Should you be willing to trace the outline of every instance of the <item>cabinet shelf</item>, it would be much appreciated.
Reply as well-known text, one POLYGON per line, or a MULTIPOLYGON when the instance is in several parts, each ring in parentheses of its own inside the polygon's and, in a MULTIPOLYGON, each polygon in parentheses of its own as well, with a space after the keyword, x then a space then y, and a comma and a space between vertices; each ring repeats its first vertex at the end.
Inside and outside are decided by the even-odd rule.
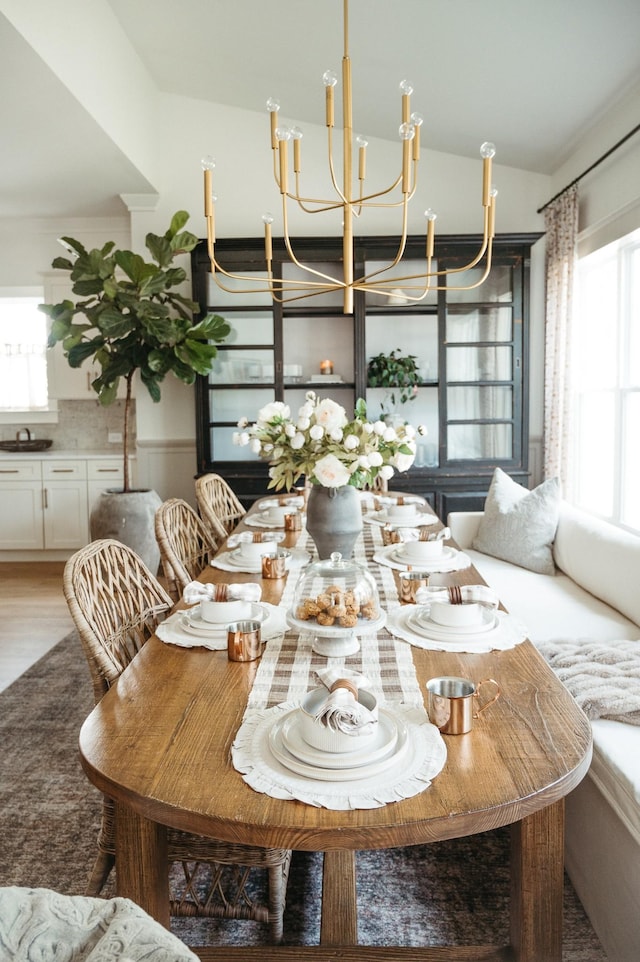
MULTIPOLYGON (((239 417, 255 418, 260 407, 272 400, 283 400, 295 408, 296 396, 310 390, 333 397, 349 411, 360 396, 366 400, 370 418, 381 416, 391 389, 367 387, 367 367, 370 357, 395 350, 416 356, 420 372, 417 395, 397 412, 413 424, 426 423, 429 435, 420 440, 414 465, 408 473, 394 476, 390 487, 424 494, 442 517, 453 508, 469 509, 482 507, 495 465, 526 485, 528 477, 528 313, 530 248, 541 234, 500 235, 495 239, 491 272, 480 293, 441 290, 419 304, 382 301, 382 296, 355 292, 353 314, 344 315, 338 303, 281 305, 262 296, 238 295, 231 306, 215 295, 205 241, 192 252, 193 295, 203 311, 222 313, 236 329, 235 339, 219 347, 219 357, 237 366, 224 372, 224 363, 208 377, 197 380, 197 438, 199 474, 214 470, 225 475, 246 503, 266 492, 268 464, 231 444, 239 417), (324 358, 331 358, 342 382, 314 381, 309 378, 324 358), (283 376, 289 363, 303 369, 299 380, 283 376), (261 377, 260 365, 269 367, 261 377)), ((243 273, 264 273, 262 238, 218 240, 216 253, 225 267, 243 273)), ((395 255, 397 237, 355 238, 356 269, 363 273, 395 255)), ((335 269, 342 257, 340 238, 302 238, 295 242, 301 259, 335 269)), ((438 239, 435 255, 441 268, 465 265, 480 238, 457 235, 438 239)), ((423 238, 409 238, 400 271, 408 275, 423 256, 423 238)), ((274 274, 287 269, 284 248, 274 242, 274 274)))

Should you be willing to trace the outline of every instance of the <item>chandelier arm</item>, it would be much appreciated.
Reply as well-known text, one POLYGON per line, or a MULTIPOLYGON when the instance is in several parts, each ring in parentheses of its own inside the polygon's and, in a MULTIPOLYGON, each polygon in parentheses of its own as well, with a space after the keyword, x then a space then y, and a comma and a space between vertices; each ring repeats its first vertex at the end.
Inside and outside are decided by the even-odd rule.
MULTIPOLYGON (((283 196, 283 237, 289 257, 293 264, 303 271, 329 282, 333 289, 340 289, 346 287, 345 283, 325 273, 300 262, 294 252, 291 241, 288 229, 287 200, 286 196, 283 196)), ((307 283, 311 284, 315 282, 302 282, 304 286, 307 283)))

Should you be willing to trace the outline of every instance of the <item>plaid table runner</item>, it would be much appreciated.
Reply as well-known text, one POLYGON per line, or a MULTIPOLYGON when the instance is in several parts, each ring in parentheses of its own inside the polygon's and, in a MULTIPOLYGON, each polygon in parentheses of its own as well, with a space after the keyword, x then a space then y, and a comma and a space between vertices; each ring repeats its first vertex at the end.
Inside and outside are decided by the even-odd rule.
MULTIPOLYGON (((352 655, 328 658, 312 651, 313 631, 300 632, 291 629, 283 636, 269 641, 259 664, 245 714, 245 719, 254 712, 280 704, 299 701, 307 691, 321 684, 315 673, 316 669, 343 666, 366 675, 370 683, 369 687, 383 705, 386 701, 422 706, 423 698, 416 678, 410 645, 392 636, 384 629, 359 635, 360 650, 352 655)), ((354 560, 366 566, 376 581, 381 607, 386 610, 398 606, 399 601, 392 570, 370 562, 374 552, 382 543, 381 528, 365 523, 354 550, 354 560)), ((291 608, 297 579, 289 577, 279 605, 286 610, 291 608)), ((313 543, 307 532, 303 530, 297 545, 311 552, 313 559, 318 558, 313 543)))

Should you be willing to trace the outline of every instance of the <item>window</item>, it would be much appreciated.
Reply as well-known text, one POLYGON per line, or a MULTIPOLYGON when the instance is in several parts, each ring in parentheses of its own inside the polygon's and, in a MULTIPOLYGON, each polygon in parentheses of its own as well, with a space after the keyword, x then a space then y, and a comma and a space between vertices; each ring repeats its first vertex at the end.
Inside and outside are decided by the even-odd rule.
POLYGON ((0 411, 43 411, 49 408, 48 396, 46 350, 47 340, 47 318, 37 307, 43 300, 43 296, 7 294, 0 291, 0 411))
POLYGON ((581 507, 632 530, 640 531, 640 442, 640 230, 580 259, 578 274, 578 306, 575 325, 574 365, 575 417, 573 472, 574 501, 581 507))

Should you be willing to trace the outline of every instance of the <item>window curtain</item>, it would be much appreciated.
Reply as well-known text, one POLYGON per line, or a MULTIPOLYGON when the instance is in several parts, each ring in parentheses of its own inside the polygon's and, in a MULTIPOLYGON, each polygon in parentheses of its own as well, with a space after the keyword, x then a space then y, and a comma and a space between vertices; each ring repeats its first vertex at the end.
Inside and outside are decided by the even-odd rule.
POLYGON ((545 209, 546 247, 546 315, 545 338, 543 478, 559 477, 566 496, 570 488, 570 447, 572 424, 571 343, 573 319, 574 288, 577 260, 578 206, 578 187, 574 184, 545 209))

